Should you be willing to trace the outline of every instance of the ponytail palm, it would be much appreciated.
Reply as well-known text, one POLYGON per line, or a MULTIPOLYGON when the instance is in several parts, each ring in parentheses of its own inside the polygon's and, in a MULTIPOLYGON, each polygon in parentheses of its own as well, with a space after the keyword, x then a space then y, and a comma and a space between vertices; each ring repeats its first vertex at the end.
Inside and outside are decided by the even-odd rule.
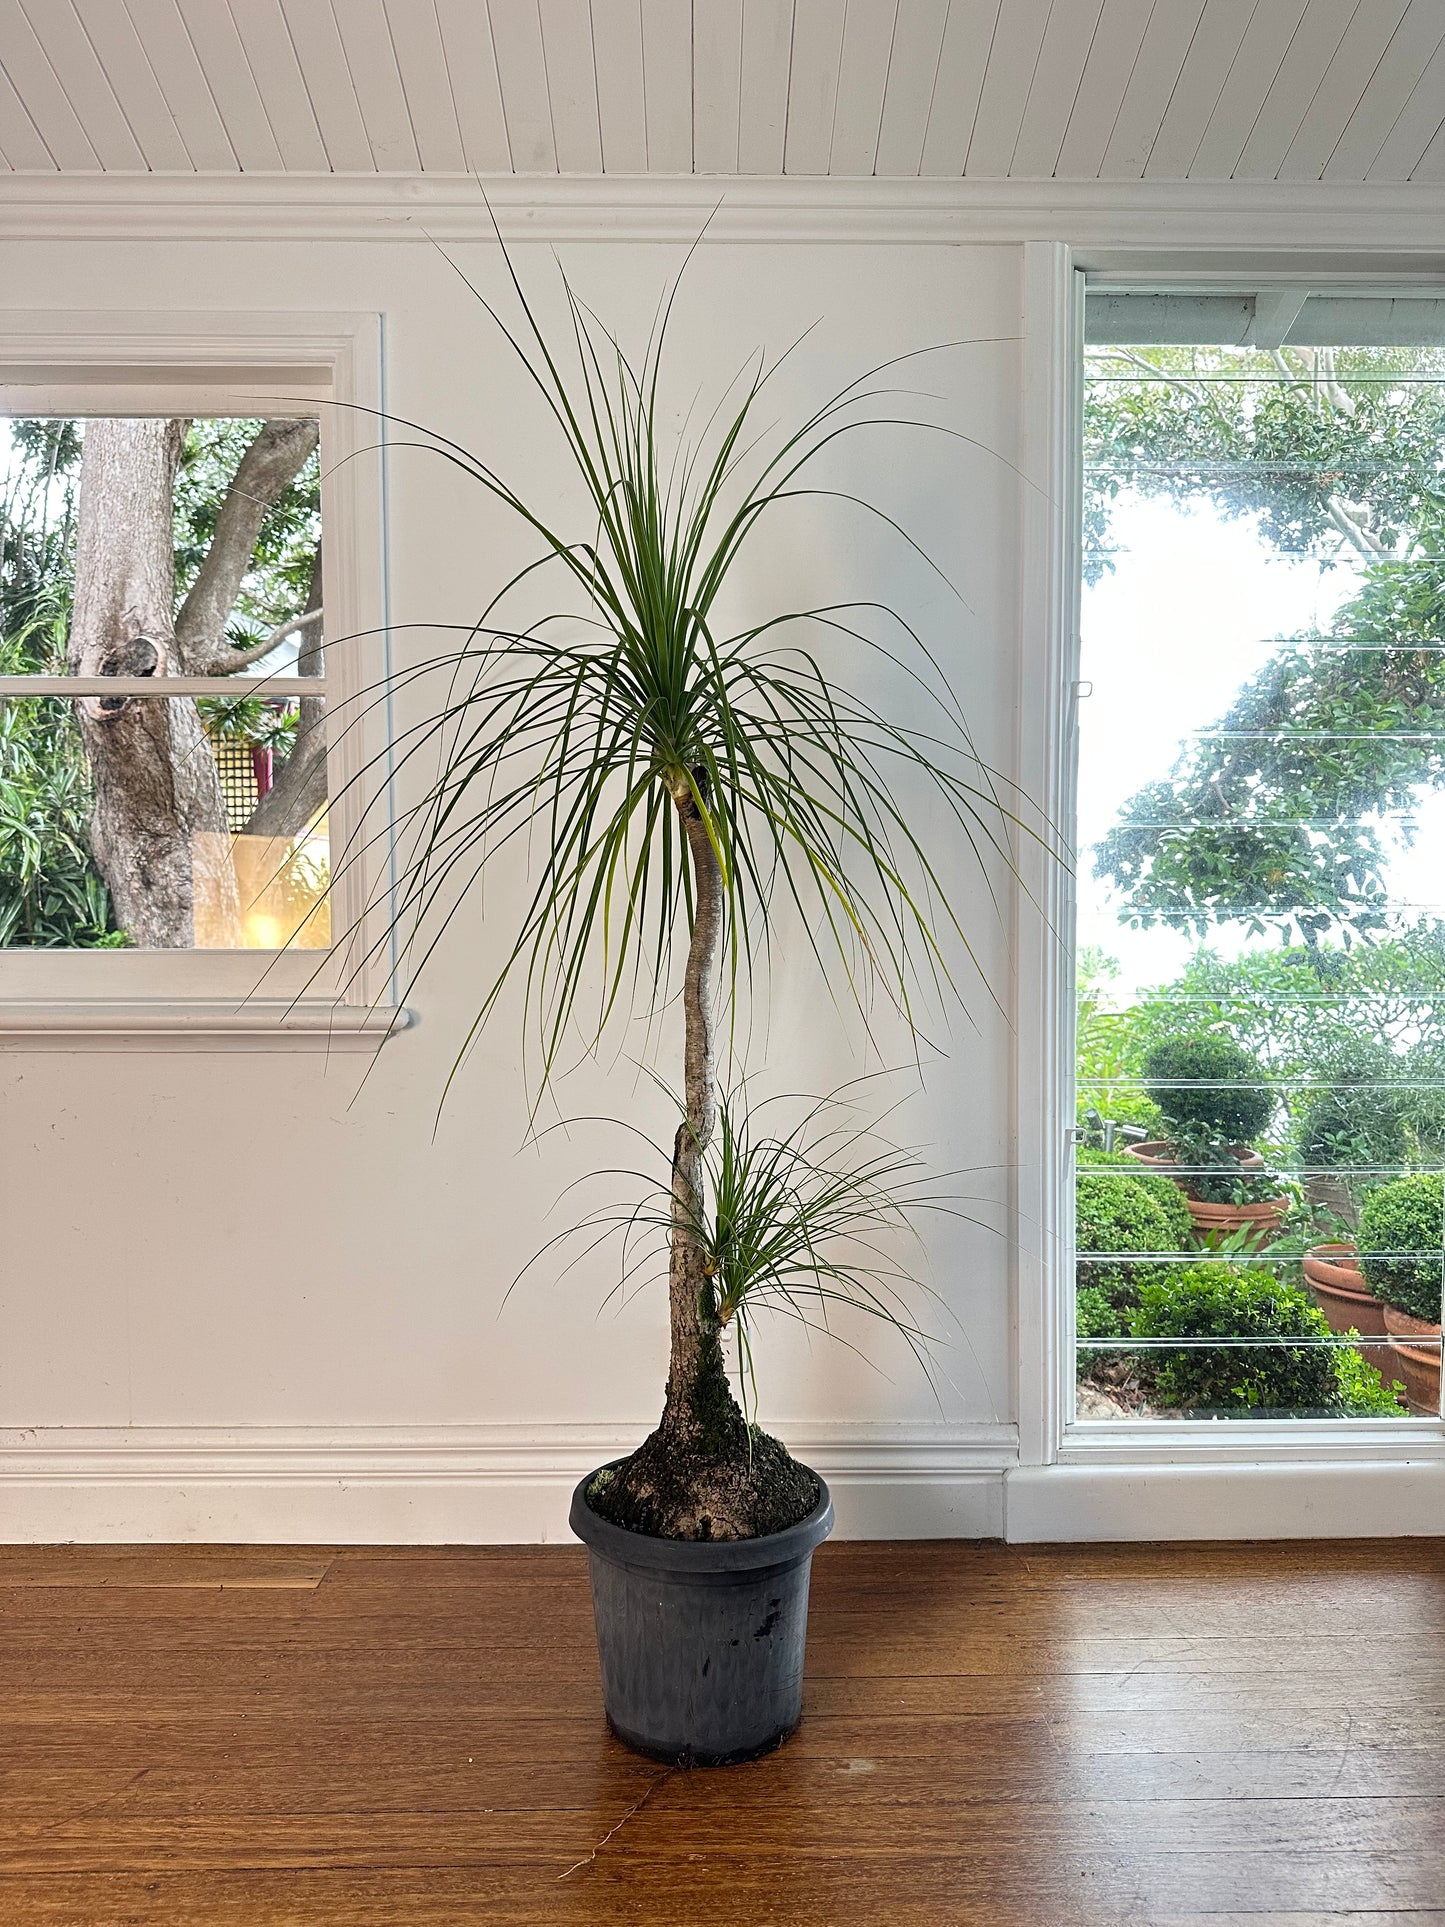
POLYGON ((876 601, 780 610, 731 632, 718 619, 721 594, 758 529, 800 498, 833 495, 910 539, 876 508, 810 480, 817 457, 842 438, 890 423, 885 364, 841 391, 791 430, 771 431, 760 422, 774 371, 760 357, 735 378, 698 436, 664 436, 658 394, 671 297, 638 366, 563 282, 570 320, 565 369, 513 273, 521 319, 514 328, 479 294, 550 413, 589 506, 589 532, 569 538, 476 455, 435 435, 427 442, 517 514, 539 540, 542 556, 501 588, 453 659, 449 701, 402 744, 403 762, 441 752, 408 824, 398 913, 412 930, 411 969, 422 969, 465 885, 509 842, 528 846, 534 879, 472 1026, 474 1035, 514 977, 524 981, 539 1091, 555 1074, 569 1036, 590 1044, 616 1010, 659 1009, 672 982, 675 940, 683 934, 683 1112, 672 1150, 669 1266, 671 1359, 662 1423, 597 1501, 620 1522, 675 1537, 746 1536, 808 1508, 808 1476, 770 1442, 751 1438, 724 1370, 719 1279, 706 1242, 705 1158, 716 1127, 718 1003, 765 965, 780 911, 794 916, 824 973, 835 967, 860 1007, 881 989, 911 1023, 917 993, 955 992, 956 959, 969 953, 965 925, 915 826, 927 816, 984 859, 1006 855, 1011 817, 934 658, 897 613, 876 601), (896 723, 829 667, 845 646, 869 653, 912 688, 923 725, 896 723), (503 600, 544 570, 569 579, 566 611, 517 631, 502 624, 503 600))

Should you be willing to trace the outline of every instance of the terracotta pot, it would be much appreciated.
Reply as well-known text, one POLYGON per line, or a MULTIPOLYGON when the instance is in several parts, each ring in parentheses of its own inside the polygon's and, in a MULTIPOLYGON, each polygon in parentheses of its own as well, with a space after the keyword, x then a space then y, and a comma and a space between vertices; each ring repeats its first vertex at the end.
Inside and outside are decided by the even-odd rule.
POLYGON ((1412 1413, 1435 1418, 1440 1412, 1441 1376, 1441 1325, 1418 1319, 1386 1303, 1384 1310, 1386 1327, 1391 1336, 1392 1368, 1396 1376, 1405 1383, 1407 1401, 1412 1413), (1434 1341, 1426 1345, 1421 1340, 1434 1341))
POLYGON ((1254 1204, 1238 1205, 1199 1201, 1185 1191, 1186 1202, 1195 1230, 1206 1241, 1252 1227, 1257 1231, 1253 1244, 1257 1246, 1268 1243, 1275 1233, 1288 1207, 1288 1200, 1281 1198, 1264 1200, 1254 1204))
POLYGON ((1400 1377, 1391 1345, 1386 1341, 1385 1306, 1372 1292, 1355 1261, 1356 1246, 1345 1243, 1322 1243, 1305 1254, 1302 1268, 1315 1301, 1335 1335, 1358 1334, 1362 1342, 1357 1348, 1365 1361, 1377 1369, 1387 1387, 1400 1377))
POLYGON ((1352 1227, 1356 1224, 1358 1213, 1357 1202, 1344 1178, 1318 1173, 1304 1180, 1305 1197, 1313 1204, 1323 1206, 1336 1217, 1352 1227))
POLYGON ((1356 1248, 1351 1244, 1325 1243, 1315 1247, 1305 1254, 1303 1262, 1304 1273, 1318 1306, 1324 1313, 1333 1332, 1342 1335, 1353 1329, 1363 1337, 1386 1337, 1384 1305, 1371 1291, 1355 1260, 1356 1248))
MULTIPOLYGON (((1181 1176, 1173 1147, 1164 1141, 1150 1141, 1127 1149, 1126 1154, 1151 1168, 1170 1175, 1183 1193, 1196 1232, 1206 1241, 1252 1227, 1256 1228, 1256 1245, 1267 1244, 1288 1208, 1288 1200, 1280 1197, 1242 1205, 1209 1202, 1198 1199, 1189 1180, 1181 1176)), ((1261 1154, 1241 1145, 1231 1151, 1242 1172, 1260 1171, 1265 1163, 1261 1154)))
MULTIPOLYGON (((1188 1190, 1187 1183, 1176 1175, 1179 1165, 1173 1146, 1162 1140, 1153 1140, 1126 1147, 1125 1155, 1174 1177, 1181 1189, 1188 1190)), ((1234 1146, 1233 1154, 1242 1171, 1254 1171, 1263 1168, 1263 1155, 1245 1146, 1234 1146)))

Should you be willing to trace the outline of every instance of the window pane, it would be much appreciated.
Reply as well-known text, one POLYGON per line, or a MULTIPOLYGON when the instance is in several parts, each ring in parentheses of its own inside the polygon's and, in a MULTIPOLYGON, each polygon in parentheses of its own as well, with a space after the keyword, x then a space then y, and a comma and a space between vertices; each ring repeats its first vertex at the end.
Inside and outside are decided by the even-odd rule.
POLYGON ((127 699, 119 712, 82 699, 0 697, 0 946, 7 948, 324 948, 331 942, 324 703, 318 698, 127 699), (147 820, 142 813, 155 786, 127 788, 110 780, 111 760, 94 766, 86 750, 86 727, 127 732, 122 754, 139 759, 184 797, 218 798, 216 818, 147 820))
POLYGON ((1093 350, 1087 367, 1085 541, 1079 791, 1079 1149, 1076 1190, 1080 1418, 1438 1415, 1445 1092, 1445 359, 1432 349, 1240 349, 1174 346, 1093 350))
POLYGON ((324 704, 304 689, 324 672, 318 429, 315 420, 97 418, 0 421, 0 675, 164 680, 175 675, 217 679, 216 697, 0 698, 0 942, 9 947, 268 948, 330 941, 323 903, 327 885, 324 704), (238 673, 267 679, 260 695, 227 695, 225 679, 238 673))

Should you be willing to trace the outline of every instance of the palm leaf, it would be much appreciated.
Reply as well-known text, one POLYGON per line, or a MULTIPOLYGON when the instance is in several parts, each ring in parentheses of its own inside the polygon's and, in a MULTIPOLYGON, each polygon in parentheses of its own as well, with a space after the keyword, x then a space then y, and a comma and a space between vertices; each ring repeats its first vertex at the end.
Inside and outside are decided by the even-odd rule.
POLYGON ((1013 864, 1018 835, 1055 843, 1001 774, 983 764, 939 661, 899 613, 876 601, 799 608, 730 634, 715 618, 722 587, 760 526, 807 493, 841 496, 912 542, 891 518, 854 495, 800 484, 800 474, 840 438, 900 419, 877 411, 878 379, 905 356, 866 372, 789 430, 763 426, 759 403, 778 365, 757 355, 733 382, 694 444, 665 435, 659 394, 676 280, 638 368, 562 277, 570 329, 567 366, 546 335, 503 248, 521 319, 514 325, 472 287, 544 401, 590 504, 594 530, 585 540, 565 536, 474 453, 413 423, 401 424, 515 512, 542 542, 544 553, 501 585, 460 647, 428 665, 450 675, 446 701, 392 748, 396 770, 432 769, 401 821, 399 877, 387 929, 399 931, 407 986, 425 969, 472 882, 512 844, 532 855, 530 886, 457 1061, 516 976, 523 979, 542 1092, 572 1027, 589 1048, 616 1009, 654 1008, 668 985, 674 933, 691 919, 691 876, 677 805, 697 806, 722 874, 734 989, 767 951, 781 903, 794 906, 821 969, 838 963, 860 1007, 880 988, 912 1024, 920 985, 934 997, 961 998, 960 957, 974 957, 968 922, 916 825, 925 814, 942 823, 983 867, 1013 864), (896 723, 848 680, 832 646, 844 639, 909 679, 926 725, 896 723), (499 619, 509 595, 544 569, 571 584, 566 609, 519 632, 499 619))

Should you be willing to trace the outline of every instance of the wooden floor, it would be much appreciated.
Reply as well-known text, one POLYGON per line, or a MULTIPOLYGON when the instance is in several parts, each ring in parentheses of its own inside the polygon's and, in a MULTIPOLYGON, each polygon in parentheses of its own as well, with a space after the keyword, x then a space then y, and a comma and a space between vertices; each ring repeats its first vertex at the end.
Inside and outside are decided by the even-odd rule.
POLYGON ((758 1763, 722 1771, 670 1772, 631 1756, 603 1731, 582 1557, 572 1550, 0 1549, 0 1922, 9 1927, 327 1923, 387 1927, 520 1923, 923 1927, 923 1923, 1198 1923, 1285 1927, 1346 1920, 1368 1927, 1445 1922, 1445 1540, 1260 1546, 1009 1549, 987 1544, 827 1545, 816 1558, 806 1723, 788 1748, 758 1763))

